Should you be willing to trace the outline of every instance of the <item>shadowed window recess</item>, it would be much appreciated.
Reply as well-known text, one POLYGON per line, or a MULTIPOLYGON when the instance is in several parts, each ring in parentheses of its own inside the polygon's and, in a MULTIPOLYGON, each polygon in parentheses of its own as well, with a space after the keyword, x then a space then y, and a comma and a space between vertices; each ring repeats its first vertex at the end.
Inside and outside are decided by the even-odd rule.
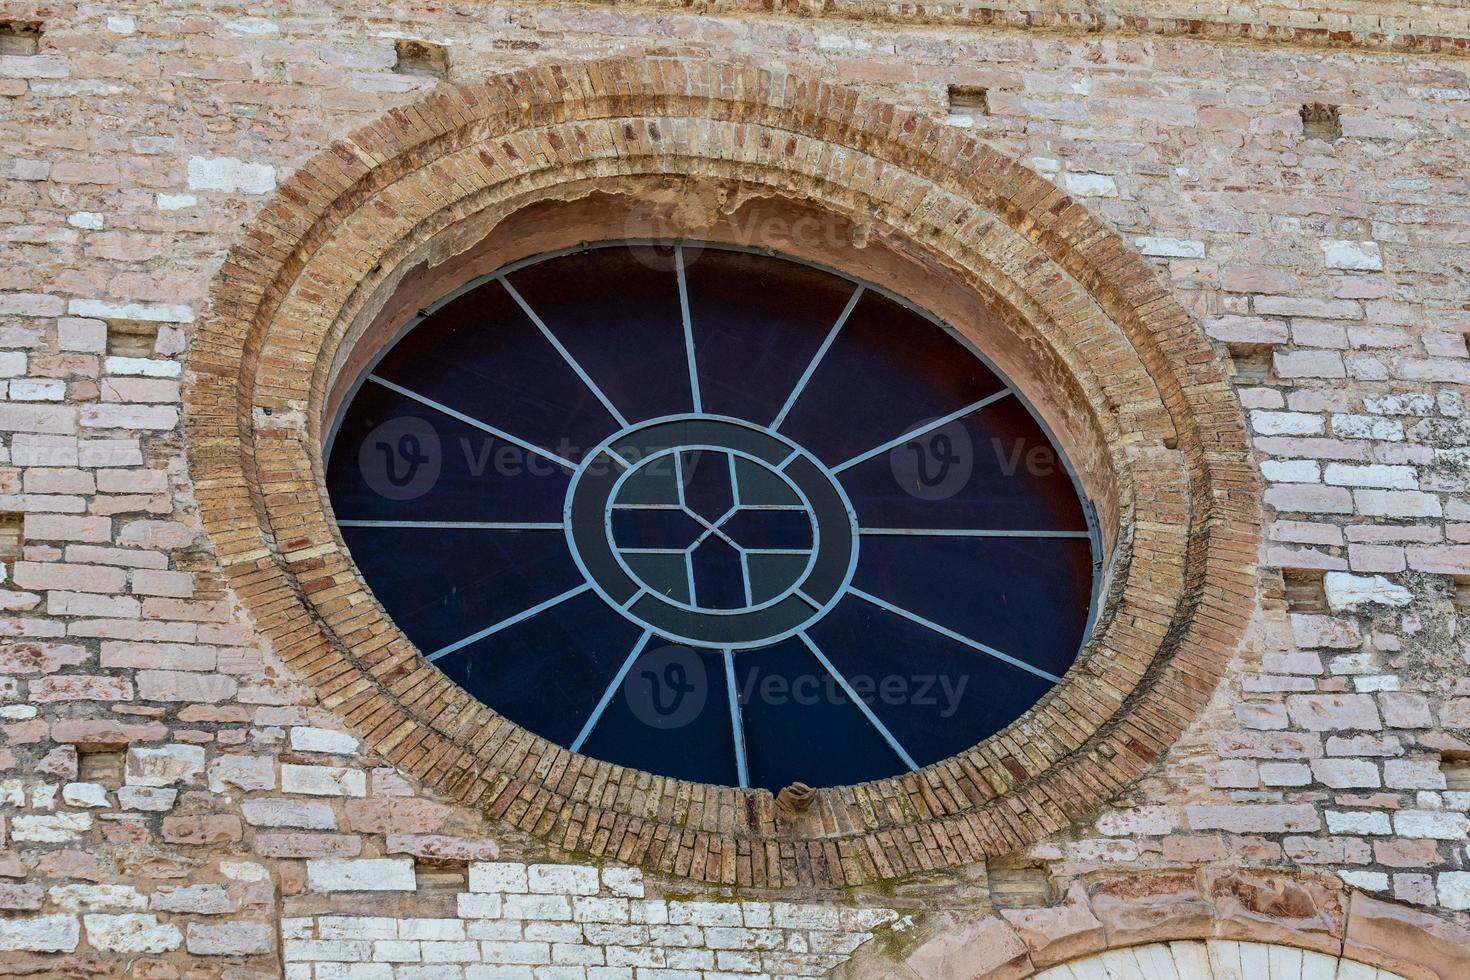
POLYGON ((701 243, 608 243, 526 260, 469 284, 417 316, 356 380, 327 441, 327 486, 345 543, 376 598, 426 657, 477 699, 541 737, 604 760, 681 779, 777 790, 796 781, 821 787, 878 779, 938 762, 1003 729, 1046 693, 1072 665, 1089 628, 1097 578, 1094 522, 1068 463, 1033 410, 973 347, 933 317, 880 289, 793 259, 701 243))

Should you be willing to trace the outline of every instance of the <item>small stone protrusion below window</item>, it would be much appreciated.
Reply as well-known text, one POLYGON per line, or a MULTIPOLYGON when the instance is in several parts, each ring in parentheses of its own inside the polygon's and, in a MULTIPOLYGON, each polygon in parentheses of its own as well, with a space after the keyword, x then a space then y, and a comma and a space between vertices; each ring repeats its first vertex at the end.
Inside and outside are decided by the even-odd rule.
POLYGON ((23 547, 23 514, 16 512, 0 514, 0 561, 7 569, 10 564, 22 557, 23 547))
POLYGON ((1274 349, 1270 344, 1239 343, 1227 343, 1227 349, 1236 385, 1255 385, 1265 383, 1269 378, 1273 367, 1272 357, 1274 349))
POLYGON ((79 750, 77 781, 98 784, 109 790, 115 790, 123 785, 125 770, 125 752, 120 749, 109 748, 91 749, 84 748, 79 750))
POLYGON ((115 357, 152 358, 154 352, 160 325, 156 321, 133 320, 110 320, 107 326, 107 355, 115 357))
POLYGON ((1343 134, 1338 106, 1319 103, 1302 104, 1300 112, 1304 128, 1304 133, 1307 138, 1326 140, 1330 142, 1341 138, 1343 134))
POLYGON ((992 904, 998 908, 1036 908, 1048 906, 1055 902, 1055 893, 1050 877, 1043 866, 996 866, 987 866, 987 877, 992 904))
POLYGON ((1293 613, 1325 615, 1329 612, 1325 591, 1323 572, 1312 570, 1285 570, 1283 574, 1284 594, 1288 610, 1293 613))
POLYGON ((1455 753, 1446 753, 1442 758, 1441 767, 1445 780, 1445 787, 1446 791, 1465 792, 1470 792, 1470 755, 1455 753))
POLYGON ((1470 619, 1470 576, 1458 576, 1453 579, 1452 586, 1452 601, 1456 616, 1462 620, 1470 619))
POLYGON ((408 39, 395 40, 396 61, 391 71, 399 74, 443 78, 447 76, 448 70, 447 49, 443 46, 424 41, 408 39))
POLYGON ((28 56, 38 54, 41 26, 40 22, 18 21, 0 21, 0 55, 9 56, 28 56))
POLYGON ((953 85, 948 87, 949 115, 954 116, 981 116, 989 114, 988 91, 985 87, 953 85))

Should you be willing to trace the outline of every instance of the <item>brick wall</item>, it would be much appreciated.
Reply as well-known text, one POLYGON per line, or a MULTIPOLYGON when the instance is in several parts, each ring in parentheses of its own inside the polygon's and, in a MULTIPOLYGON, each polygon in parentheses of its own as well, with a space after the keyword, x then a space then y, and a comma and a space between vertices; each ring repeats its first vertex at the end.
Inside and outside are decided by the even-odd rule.
POLYGON ((1147 257, 1235 368, 1272 508, 1264 575, 1249 641, 1187 736, 1119 806, 1029 850, 1058 891, 1107 873, 1245 867, 1332 875, 1351 888, 1464 925, 1470 905, 1470 785, 1457 761, 1470 745, 1470 682, 1463 631, 1470 557, 1470 429, 1461 400, 1470 377, 1466 346, 1470 58, 1112 33, 1088 35, 861 19, 691 14, 663 6, 454 5, 434 11, 279 3, 257 7, 109 3, 5 6, 0 19, 43 23, 36 54, 1 54, 0 252, 0 510, 21 523, 0 600, 0 959, 54 973, 127 968, 136 976, 451 977, 676 977, 676 972, 806 974, 834 966, 876 930, 885 950, 991 907, 980 870, 865 894, 741 894, 587 864, 427 793, 368 753, 261 642, 219 575, 197 517, 179 415, 190 342, 224 252, 285 177, 329 141, 424 93, 436 79, 395 71, 394 39, 407 34, 447 45, 451 79, 550 60, 647 51, 748 62, 846 81, 966 127, 1075 195, 1147 257), (1339 105, 1340 140, 1307 138, 1302 105, 1339 105), (949 111, 948 86, 985 87, 987 108, 949 111))

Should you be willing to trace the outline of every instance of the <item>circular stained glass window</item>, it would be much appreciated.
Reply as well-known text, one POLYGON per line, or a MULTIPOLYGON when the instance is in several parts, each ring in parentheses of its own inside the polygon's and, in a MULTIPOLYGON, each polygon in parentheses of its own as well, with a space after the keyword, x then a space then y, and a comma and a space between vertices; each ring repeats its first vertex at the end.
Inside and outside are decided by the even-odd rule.
POLYGON ((889 776, 955 755, 1008 725, 1060 680, 1084 641, 1094 597, 1096 536, 1069 466, 1026 402, 973 348, 932 317, 878 288, 781 256, 694 243, 667 247, 616 242, 522 262, 456 290, 412 320, 352 386, 328 443, 327 487, 342 534, 363 577, 387 612, 427 658, 474 697, 536 734, 599 759, 679 778, 776 790, 795 782, 827 787, 889 776))

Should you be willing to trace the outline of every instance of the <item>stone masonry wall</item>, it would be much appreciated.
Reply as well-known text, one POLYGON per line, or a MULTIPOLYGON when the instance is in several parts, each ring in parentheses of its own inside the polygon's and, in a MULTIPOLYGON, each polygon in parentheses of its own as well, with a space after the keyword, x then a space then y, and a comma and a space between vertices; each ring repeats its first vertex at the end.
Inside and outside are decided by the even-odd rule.
POLYGON ((1057 892, 1120 870, 1188 899, 1179 874, 1246 868, 1333 875, 1355 890, 1470 925, 1470 682, 1463 625, 1470 619, 1470 362, 1470 60, 1456 56, 1011 29, 617 5, 138 3, 0 3, 0 20, 43 24, 36 54, 0 54, 0 513, 22 516, 0 603, 0 972, 53 976, 376 978, 664 978, 816 974, 839 965, 865 941, 904 956, 906 937, 992 909, 983 868, 858 895, 740 894, 595 866, 436 800, 368 754, 262 646, 215 570, 193 506, 179 413, 192 329, 226 248, 286 175, 326 143, 427 90, 437 79, 395 71, 394 39, 414 36, 447 46, 451 80, 548 60, 646 52, 754 63, 847 82, 944 116, 1068 189, 1146 255, 1237 369, 1273 514, 1252 637, 1192 730, 1128 798, 1023 857, 1047 868, 1057 892), (1311 102, 1340 106, 1341 139, 1308 138, 1300 109, 1311 102), (986 108, 950 112, 950 85, 986 88, 986 108))

